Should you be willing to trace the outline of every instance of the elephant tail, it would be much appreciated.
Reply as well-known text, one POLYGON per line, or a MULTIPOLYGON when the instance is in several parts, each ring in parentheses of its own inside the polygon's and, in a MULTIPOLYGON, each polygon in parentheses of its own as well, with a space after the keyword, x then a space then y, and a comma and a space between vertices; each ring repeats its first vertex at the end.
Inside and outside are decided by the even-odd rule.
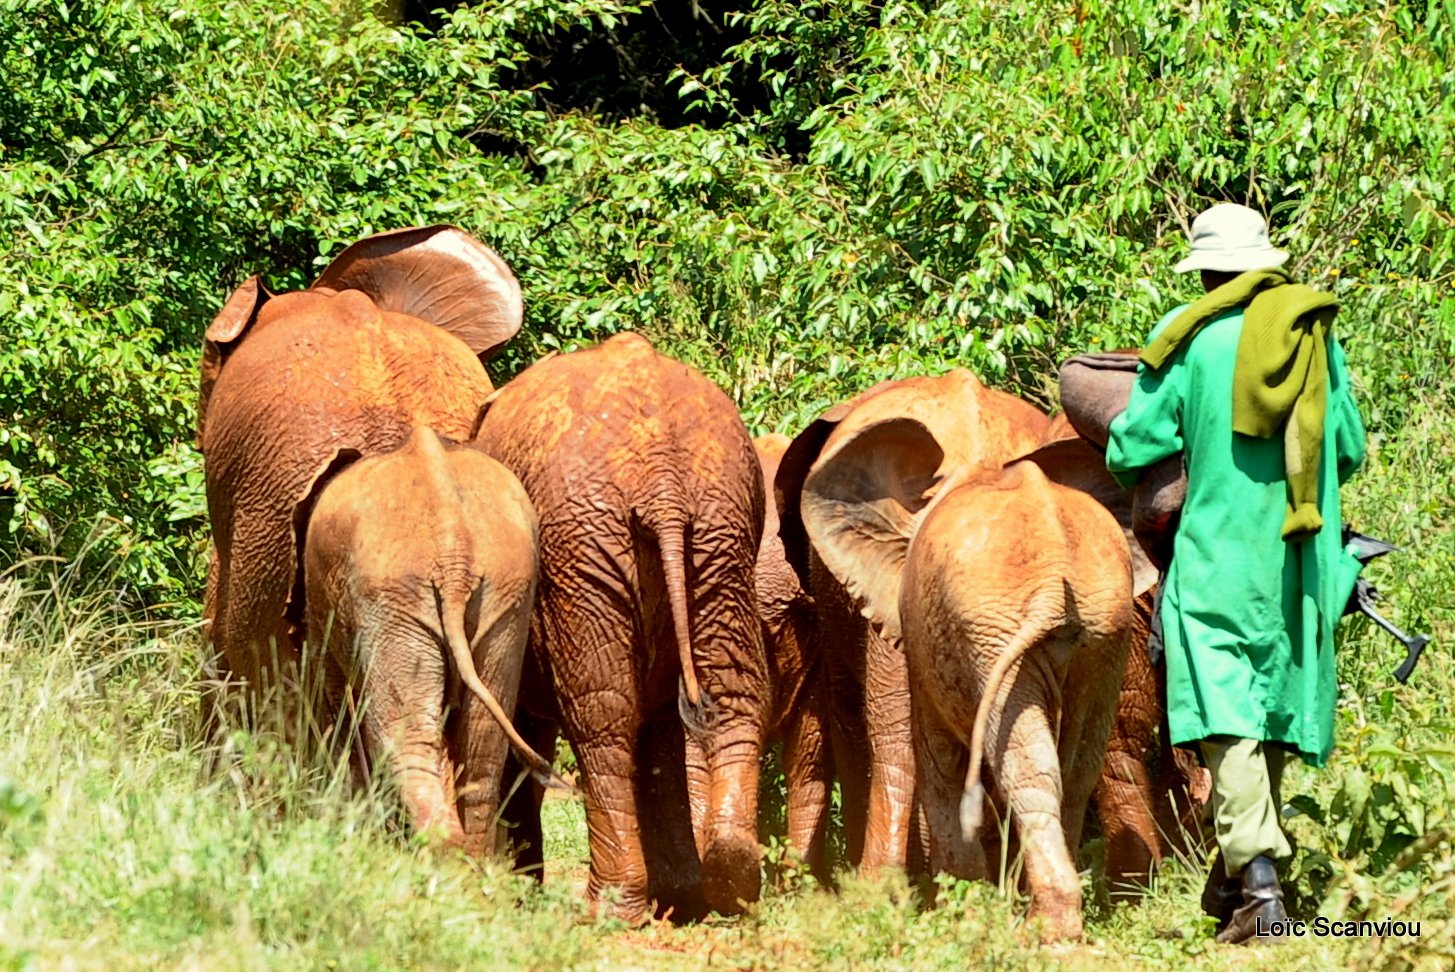
POLYGON ((1045 610, 1061 608, 1065 593, 1045 591, 1033 598, 1024 615, 1027 620, 1009 641, 991 668, 976 713, 970 744, 970 759, 960 809, 960 820, 963 839, 968 842, 976 839, 983 822, 984 787, 981 776, 989 717, 1001 687, 1011 670, 1029 650, 1041 643, 1047 633, 1038 622, 1045 610), (1053 600, 1059 603, 1046 603, 1053 600))
POLYGON ((667 524, 652 523, 649 519, 646 524, 656 537, 664 574, 664 580, 671 611, 681 670, 679 686, 679 714, 686 728, 695 734, 705 733, 715 725, 717 714, 714 703, 697 678, 692 652, 686 574, 686 525, 680 521, 667 524))
POLYGON ((473 656, 464 626, 464 606, 447 604, 442 612, 443 627, 452 660, 462 680, 481 702, 503 731, 508 741, 525 766, 539 782, 548 787, 574 790, 571 785, 554 772, 552 764, 538 753, 520 736, 511 719, 504 711, 494 696, 480 678, 475 668, 473 656))

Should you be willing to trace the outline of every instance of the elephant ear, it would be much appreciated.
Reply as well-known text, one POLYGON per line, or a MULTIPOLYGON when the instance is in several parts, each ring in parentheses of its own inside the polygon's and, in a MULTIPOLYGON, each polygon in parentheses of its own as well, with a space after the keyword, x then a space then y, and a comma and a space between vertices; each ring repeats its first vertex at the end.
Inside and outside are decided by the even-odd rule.
POLYGON ((803 483, 801 506, 804 528, 824 563, 888 641, 897 642, 900 636, 899 600, 905 556, 922 513, 930 501, 945 453, 926 425, 912 418, 897 417, 866 424, 830 444, 803 483))
POLYGON ((362 458, 362 451, 349 447, 340 447, 324 456, 315 467, 300 491, 294 498, 292 513, 293 546, 291 571, 294 582, 284 609, 285 618, 297 628, 301 628, 304 620, 304 600, 305 580, 303 576, 304 550, 309 521, 319 496, 330 481, 346 468, 362 458))
POLYGON ((810 542, 802 520, 801 507, 803 486, 810 470, 818 459, 824 444, 837 426, 852 410, 854 399, 829 408, 793 440, 782 454, 772 485, 773 498, 778 514, 778 527, 786 558, 805 590, 809 587, 810 542))
POLYGON ((986 388, 970 371, 956 368, 940 376, 919 376, 882 382, 824 414, 796 439, 785 455, 774 483, 780 516, 780 532, 789 561, 807 586, 808 540, 801 516, 803 485, 823 449, 831 448, 834 436, 852 437, 868 426, 893 417, 917 420, 944 452, 942 474, 961 467, 1000 466, 1007 458, 1024 453, 1040 443, 1050 420, 1035 407, 1012 396, 986 388))
POLYGON ((1156 584, 1158 573, 1134 533, 1132 491, 1121 487, 1106 469, 1104 456, 1086 439, 1077 436, 1052 441, 1015 461, 1027 461, 1037 464, 1049 479, 1059 484, 1088 494, 1111 512, 1125 534, 1131 556, 1134 596, 1140 595, 1156 584))
POLYGON ((367 293, 381 310, 405 314, 433 323, 455 335, 482 358, 486 358, 518 332, 524 319, 520 285, 504 260, 476 238, 455 227, 443 224, 381 232, 350 245, 329 265, 314 283, 314 288, 353 289, 367 293))
POLYGON ((263 305, 272 296, 262 284, 259 277, 254 275, 236 289, 205 332, 197 419, 197 446, 201 450, 207 409, 212 391, 228 356, 255 322, 263 305))

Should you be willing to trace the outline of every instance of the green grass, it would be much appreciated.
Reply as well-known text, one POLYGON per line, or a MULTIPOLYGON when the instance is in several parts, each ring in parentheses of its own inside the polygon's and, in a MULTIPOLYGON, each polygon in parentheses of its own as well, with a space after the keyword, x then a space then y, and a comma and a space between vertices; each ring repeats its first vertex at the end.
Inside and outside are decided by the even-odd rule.
MULTIPOLYGON (((195 736, 197 629, 148 626, 122 615, 107 587, 82 582, 106 572, 33 562, 0 577, 0 969, 400 969, 587 968, 1264 969, 1273 961, 1265 951, 1215 947, 1197 911, 1201 862, 1171 865, 1138 907, 1105 907, 1095 875, 1087 871, 1088 922, 1085 942, 1041 948, 1023 922, 1024 906, 990 885, 944 884, 939 907, 929 907, 900 880, 863 883, 847 877, 835 896, 792 874, 749 915, 681 929, 659 924, 636 930, 590 917, 579 897, 585 874, 586 842, 580 804, 553 800, 546 808, 548 880, 545 886, 416 844, 401 828, 387 791, 351 796, 328 764, 286 752, 267 740, 236 735, 221 758, 227 771, 209 777, 195 736)), ((1305 813, 1289 821, 1301 851, 1290 885, 1309 909, 1355 917, 1395 914, 1423 921, 1419 942, 1300 940, 1277 952, 1278 969, 1379 968, 1449 969, 1455 962, 1455 869, 1451 849, 1455 678, 1448 662, 1455 626, 1449 594, 1455 574, 1450 502, 1455 493, 1455 426, 1433 405, 1407 425, 1398 442, 1376 443, 1368 469, 1348 492, 1349 514, 1366 530, 1415 548, 1372 569, 1394 619, 1437 636, 1412 685, 1399 687, 1386 675, 1400 659, 1395 644, 1360 622, 1348 627, 1341 648, 1340 750, 1326 771, 1293 770, 1284 790, 1305 813)))

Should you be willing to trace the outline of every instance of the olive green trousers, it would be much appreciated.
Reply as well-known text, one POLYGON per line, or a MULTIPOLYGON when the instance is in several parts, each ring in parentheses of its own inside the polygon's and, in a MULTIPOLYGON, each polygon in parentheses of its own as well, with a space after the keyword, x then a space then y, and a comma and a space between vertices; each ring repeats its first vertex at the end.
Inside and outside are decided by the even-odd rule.
POLYGON ((1285 750, 1258 740, 1216 735, 1200 742, 1201 749, 1212 776, 1212 809, 1214 828, 1226 873, 1235 877, 1254 858, 1261 854, 1275 860, 1288 857, 1292 852, 1280 823, 1280 782, 1285 760, 1285 750))

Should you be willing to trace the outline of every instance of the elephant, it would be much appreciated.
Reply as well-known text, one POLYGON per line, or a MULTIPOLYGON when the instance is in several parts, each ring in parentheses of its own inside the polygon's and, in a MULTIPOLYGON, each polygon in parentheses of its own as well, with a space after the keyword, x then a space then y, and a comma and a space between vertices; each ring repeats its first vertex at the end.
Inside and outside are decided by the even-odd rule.
POLYGON ((1081 934, 1080 883, 1071 855, 1102 764, 1133 624, 1133 569, 1127 534, 1104 504, 1082 489, 1060 485, 1039 461, 970 462, 949 452, 965 443, 900 410, 886 410, 873 419, 842 427, 831 436, 804 485, 800 502, 803 523, 824 563, 857 595, 866 616, 888 644, 902 646, 906 662, 918 796, 923 809, 930 869, 967 877, 987 877, 979 795, 983 758, 1024 857, 1034 917, 1043 918, 1048 941, 1081 934))
MULTIPOLYGON (((782 765, 787 791, 787 839, 819 882, 830 879, 827 842, 833 773, 829 749, 828 687, 824 683, 819 647, 815 634, 815 606, 787 559, 779 532, 779 519, 775 503, 768 503, 756 571, 756 592, 772 687, 772 698, 768 721, 768 742, 782 742, 782 765)), ((757 437, 754 442, 763 475, 765 493, 770 492, 782 457, 791 441, 787 436, 775 433, 757 437)))
MULTIPOLYGON (((1106 874, 1115 896, 1129 890, 1135 901, 1135 888, 1169 854, 1191 851, 1201 838, 1201 814, 1211 795, 1211 777, 1192 752, 1166 744, 1165 669, 1152 665, 1147 649, 1154 606, 1154 594, 1147 590, 1136 597, 1136 627, 1102 777, 1095 798, 1106 847, 1106 874)), ((1125 524, 1129 509, 1135 556, 1144 556, 1158 571, 1166 569, 1187 485, 1180 455, 1155 464, 1130 491, 1122 490, 1104 470, 1104 451, 1113 417, 1127 406, 1137 371, 1138 351, 1125 350, 1075 356, 1061 365, 1059 382, 1063 407, 1046 439, 1067 444, 1055 447, 1084 470, 1093 470, 1101 496, 1112 496, 1125 524)))
MULTIPOLYGON (((865 619, 850 594, 808 541, 800 510, 807 472, 822 454, 827 437, 860 405, 901 384, 890 381, 828 411, 793 442, 779 469, 774 490, 784 508, 784 541, 797 571, 806 575, 815 603, 819 634, 833 650, 824 652, 824 676, 832 702, 833 763, 843 788, 846 833, 851 860, 876 865, 911 865, 923 842, 914 838, 913 752, 882 714, 887 710, 907 712, 907 703, 886 707, 884 700, 907 699, 907 674, 899 655, 865 619), (878 776, 876 811, 867 813, 869 778, 878 776), (877 673, 866 699, 866 669, 877 673), (880 713, 877 719, 864 717, 870 706, 880 713), (865 722, 878 722, 872 740, 865 722), (877 823, 887 819, 896 823, 892 830, 877 823)), ((1163 697, 1145 649, 1153 599, 1151 557, 1133 546, 1138 566, 1133 638, 1102 778, 1094 797, 1107 849, 1107 873, 1114 886, 1145 878, 1153 865, 1174 850, 1182 833, 1197 830, 1196 820, 1208 792, 1207 776, 1187 753, 1157 745, 1163 697)), ((986 396, 992 410, 1004 414, 998 459, 1012 460, 1050 446, 1038 457, 1056 481, 1093 494, 1139 536, 1137 495, 1121 490, 1106 471, 1100 454, 1070 425, 1064 412, 1052 421, 1028 404, 997 393, 986 396)), ((974 414, 947 401, 938 416, 933 405, 917 412, 927 425, 940 416, 974 414)), ((967 440, 963 427, 940 435, 952 447, 967 440)), ((876 417, 896 415, 892 399, 876 417)), ((939 379, 914 379, 922 387, 939 379)))
MULTIPOLYGON (((657 352, 644 337, 626 332, 595 347, 539 361, 500 390, 485 410, 474 440, 519 477, 540 517, 541 573, 517 724, 539 749, 560 727, 576 755, 585 801, 591 858, 587 892, 593 901, 615 888, 615 913, 632 921, 645 919, 652 901, 675 918, 694 918, 707 908, 733 914, 759 895, 759 850, 756 837, 758 775, 768 689, 767 663, 754 598, 754 569, 765 515, 763 485, 751 441, 733 403, 701 374, 657 352)), ((517 863, 539 863, 539 812, 534 799, 516 802, 509 812, 528 851, 517 863)))
POLYGON ((512 722, 536 584, 538 527, 534 510, 516 478, 478 449, 447 442, 431 429, 418 426, 399 450, 359 460, 327 480, 314 503, 303 548, 307 644, 325 671, 325 720, 341 712, 359 712, 365 756, 363 767, 390 765, 414 830, 478 856, 491 851, 507 742, 535 773, 550 779, 552 767, 519 737, 512 722))
POLYGON ((1105 874, 1114 896, 1136 900, 1135 886, 1145 882, 1154 867, 1170 854, 1191 849, 1186 838, 1196 838, 1203 807, 1210 795, 1210 778, 1191 753, 1165 745, 1164 671, 1152 665, 1147 649, 1155 598, 1156 554, 1160 541, 1140 544, 1138 494, 1120 487, 1106 470, 1103 454, 1092 442, 1077 432, 1064 412, 1053 418, 1042 447, 1029 455, 1053 481, 1086 492, 1111 511, 1127 535, 1134 569, 1133 629, 1105 760, 1093 799, 1105 845, 1105 874))
MULTIPOLYGON (((824 683, 831 701, 830 730, 833 763, 842 787, 844 825, 849 859, 867 873, 883 867, 905 868, 922 842, 915 833, 915 762, 911 728, 908 670, 902 648, 886 639, 862 614, 869 587, 897 578, 898 563, 885 563, 871 575, 859 576, 850 564, 824 556, 822 542, 807 525, 803 508, 824 481, 826 456, 860 429, 890 417, 914 418, 925 424, 947 448, 946 466, 998 466, 1039 446, 1051 421, 1041 410, 1006 393, 987 388, 968 370, 954 369, 939 377, 920 377, 884 382, 829 410, 797 436, 783 455, 773 483, 786 556, 814 600, 824 683)), ((888 451, 872 462, 892 463, 898 452, 891 441, 883 442, 888 451)), ((827 508, 824 526, 836 514, 827 508)))
POLYGON ((523 317, 519 285, 500 256, 457 228, 442 225, 380 233, 346 247, 308 290, 273 296, 254 275, 235 291, 205 333, 197 424, 213 545, 204 615, 211 645, 204 672, 228 686, 241 681, 247 692, 203 693, 203 730, 216 731, 223 697, 239 699, 246 709, 280 680, 285 712, 293 693, 287 689, 299 657, 303 609, 300 546, 318 485, 325 475, 356 457, 384 453, 400 446, 416 426, 428 426, 451 438, 468 439, 480 407, 493 388, 481 361, 517 332, 523 317))

